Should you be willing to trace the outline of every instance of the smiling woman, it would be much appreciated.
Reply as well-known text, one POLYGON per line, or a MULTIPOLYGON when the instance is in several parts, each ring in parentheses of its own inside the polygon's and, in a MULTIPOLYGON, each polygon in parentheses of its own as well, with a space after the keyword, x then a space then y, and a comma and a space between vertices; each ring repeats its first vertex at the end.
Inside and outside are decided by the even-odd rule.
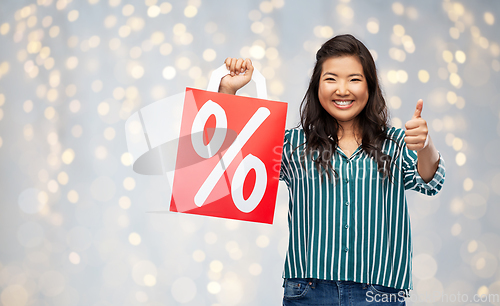
MULTIPOLYGON (((301 106, 301 126, 285 132, 280 178, 289 187, 289 245, 284 268, 284 288, 283 305, 369 305, 370 294, 391 295, 400 298, 391 300, 384 305, 405 305, 406 291, 412 288, 411 272, 412 258, 411 233, 405 190, 411 189, 429 195, 434 195, 441 189, 444 182, 444 162, 428 137, 426 121, 421 118, 422 100, 418 101, 413 118, 406 123, 407 131, 389 126, 386 103, 379 87, 375 64, 368 49, 352 35, 339 35, 324 43, 316 55, 316 62, 308 88, 301 106)), ((228 58, 225 62, 230 73, 223 78, 219 91, 233 94, 250 80, 253 68, 250 60, 228 58)))

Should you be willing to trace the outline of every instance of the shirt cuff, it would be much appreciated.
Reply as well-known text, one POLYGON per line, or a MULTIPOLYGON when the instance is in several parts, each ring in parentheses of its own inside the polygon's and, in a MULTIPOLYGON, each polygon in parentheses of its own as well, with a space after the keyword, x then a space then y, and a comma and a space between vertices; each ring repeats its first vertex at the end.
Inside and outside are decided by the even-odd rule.
POLYGON ((415 177, 417 185, 426 190, 432 191, 436 191, 440 190, 444 182, 445 178, 445 164, 441 154, 438 151, 439 155, 439 162, 438 167, 433 177, 430 181, 426 183, 421 177, 416 166, 415 167, 415 177))

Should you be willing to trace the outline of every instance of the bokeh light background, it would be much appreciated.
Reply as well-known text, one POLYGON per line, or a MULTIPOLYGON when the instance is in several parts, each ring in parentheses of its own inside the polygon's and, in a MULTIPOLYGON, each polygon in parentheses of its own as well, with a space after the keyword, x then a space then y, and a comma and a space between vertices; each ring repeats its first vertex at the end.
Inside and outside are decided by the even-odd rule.
MULTIPOLYGON (((411 118, 417 99, 424 98, 423 118, 427 120, 433 140, 447 162, 447 178, 443 192, 432 198, 408 192, 414 243, 414 295, 428 295, 436 291, 451 295, 500 294, 500 137, 500 1, 301 1, 279 0, 263 1, 63 0, 1 1, 0 13, 0 305, 280 305, 282 296, 281 275, 287 243, 287 186, 280 185, 274 226, 170 213, 150 213, 168 210, 169 191, 166 176, 145 176, 133 173, 126 147, 124 122, 134 111, 157 100, 183 91, 186 86, 205 89, 212 70, 220 66, 226 57, 250 57, 267 79, 269 98, 289 102, 288 128, 298 123, 298 106, 306 89, 317 48, 334 34, 352 33, 366 44, 375 57, 394 125, 400 127, 411 118)), ((439 296, 426 298, 429 305, 443 304, 439 296)), ((469 301, 453 305, 500 305, 496 303, 473 303, 469 301)), ((251 85, 241 93, 253 95, 251 85)))

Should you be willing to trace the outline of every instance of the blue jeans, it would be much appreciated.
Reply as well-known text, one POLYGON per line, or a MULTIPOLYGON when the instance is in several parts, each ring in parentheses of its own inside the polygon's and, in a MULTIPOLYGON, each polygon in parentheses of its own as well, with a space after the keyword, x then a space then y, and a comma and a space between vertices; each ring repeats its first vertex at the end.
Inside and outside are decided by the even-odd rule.
POLYGON ((365 284, 348 281, 334 281, 314 279, 293 278, 284 280, 284 293, 283 306, 315 305, 348 306, 361 306, 365 305, 370 306, 382 305, 387 306, 399 306, 405 305, 406 292, 402 289, 398 289, 370 284, 365 284))

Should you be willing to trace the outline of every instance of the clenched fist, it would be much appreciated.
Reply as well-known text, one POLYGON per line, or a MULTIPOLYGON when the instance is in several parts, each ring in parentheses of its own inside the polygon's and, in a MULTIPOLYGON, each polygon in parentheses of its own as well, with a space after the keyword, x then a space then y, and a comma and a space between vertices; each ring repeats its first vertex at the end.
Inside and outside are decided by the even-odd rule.
POLYGON ((244 59, 228 58, 224 61, 229 72, 229 74, 222 78, 219 88, 219 92, 224 93, 230 94, 234 94, 251 80, 254 68, 250 59, 244 59))

